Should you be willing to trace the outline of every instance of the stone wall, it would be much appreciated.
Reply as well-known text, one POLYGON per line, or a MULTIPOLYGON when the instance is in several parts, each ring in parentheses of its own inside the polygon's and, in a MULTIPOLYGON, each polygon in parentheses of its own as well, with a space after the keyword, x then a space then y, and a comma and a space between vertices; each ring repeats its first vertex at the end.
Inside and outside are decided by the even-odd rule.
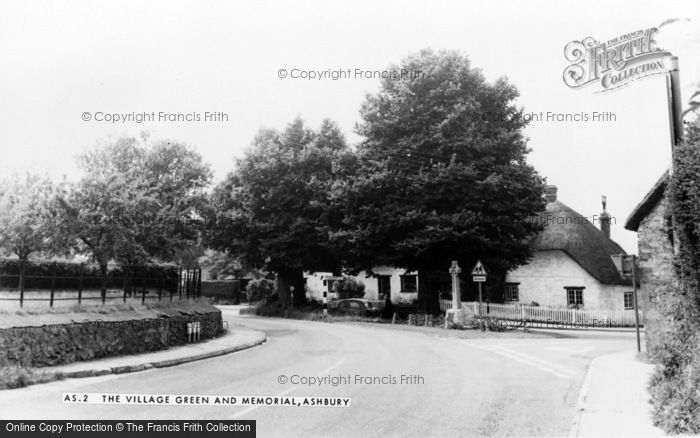
POLYGON ((51 366, 112 356, 143 353, 166 349, 170 346, 181 345, 187 343, 187 323, 197 321, 201 323, 201 340, 213 338, 222 333, 222 320, 220 311, 213 311, 208 313, 147 319, 116 321, 93 321, 80 323, 47 325, 36 327, 17 327, 0 330, 0 367, 8 365, 34 367, 51 366))
POLYGON ((673 265, 673 250, 672 241, 669 236, 670 226, 666 218, 666 212, 668 208, 668 199, 664 197, 642 221, 638 229, 639 278, 640 286, 640 308, 645 314, 645 335, 647 347, 647 351, 654 355, 658 344, 660 335, 664 328, 661 317, 660 309, 663 304, 665 296, 675 281, 673 265))

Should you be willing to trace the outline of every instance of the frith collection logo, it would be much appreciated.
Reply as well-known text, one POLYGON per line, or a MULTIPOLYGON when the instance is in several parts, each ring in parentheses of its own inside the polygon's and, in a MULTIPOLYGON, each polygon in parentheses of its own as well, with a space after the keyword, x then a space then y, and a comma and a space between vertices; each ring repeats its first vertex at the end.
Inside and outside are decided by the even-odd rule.
POLYGON ((650 28, 645 30, 639 30, 604 42, 600 42, 591 37, 578 41, 573 41, 567 44, 564 51, 566 61, 573 63, 564 70, 563 77, 565 84, 572 88, 580 88, 591 85, 596 85, 600 88, 595 92, 604 92, 617 89, 639 79, 666 72, 663 58, 671 53, 657 47, 654 38, 657 28, 650 28))

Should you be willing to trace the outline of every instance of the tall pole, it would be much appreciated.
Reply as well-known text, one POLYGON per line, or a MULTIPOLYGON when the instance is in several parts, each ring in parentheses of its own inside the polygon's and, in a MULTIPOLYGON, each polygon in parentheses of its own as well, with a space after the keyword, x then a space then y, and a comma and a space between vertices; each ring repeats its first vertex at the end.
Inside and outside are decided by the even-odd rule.
MULTIPOLYGON (((684 127, 683 126, 683 118, 680 87, 679 60, 677 56, 667 56, 663 58, 667 72, 666 77, 669 121, 671 136, 671 165, 669 168, 669 175, 673 175, 675 163, 675 148, 682 140, 684 127)), ((680 249, 678 244, 679 240, 677 233, 676 226, 675 215, 671 215, 671 220, 673 240, 673 246, 674 254, 678 254, 680 249)))
POLYGON ((631 255, 632 267, 633 296, 635 317, 635 328, 636 332, 637 348, 638 352, 641 352, 640 331, 639 324, 638 301, 637 290, 636 259, 636 255, 631 255))
MULTIPOLYGON (((479 300, 479 317, 483 316, 482 315, 482 282, 478 282, 479 300)), ((481 331, 485 331, 485 329, 484 320, 480 318, 480 325, 481 331)))
POLYGON ((680 83, 679 64, 678 57, 674 56, 669 56, 664 58, 667 71, 666 79, 667 85, 667 93, 669 109, 670 127, 671 131, 672 151, 681 140, 683 136, 682 104, 681 99, 680 83))
POLYGON ((482 282, 479 282, 478 284, 479 302, 479 311, 478 313, 480 317, 482 314, 482 282))

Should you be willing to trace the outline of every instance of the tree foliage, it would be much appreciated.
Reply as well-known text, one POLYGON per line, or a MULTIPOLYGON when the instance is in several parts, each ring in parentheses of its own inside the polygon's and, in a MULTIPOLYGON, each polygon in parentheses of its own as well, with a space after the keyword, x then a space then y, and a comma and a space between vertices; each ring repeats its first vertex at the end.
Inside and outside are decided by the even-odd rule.
POLYGON ((268 300, 275 293, 275 281, 265 278, 258 278, 250 281, 246 286, 246 296, 249 303, 254 303, 268 300))
MULTIPOLYGON (((303 270, 338 271, 340 266, 339 259, 330 242, 329 233, 334 221, 329 208, 329 189, 339 175, 336 170, 340 161, 350 153, 343 136, 335 123, 325 120, 318 131, 307 129, 298 117, 282 132, 270 129, 261 130, 244 158, 237 161, 234 170, 213 192, 210 205, 218 218, 207 227, 206 241, 209 246, 220 251, 227 251, 247 266, 265 269, 278 274, 278 289, 283 303, 287 304, 291 285, 299 292, 304 290, 303 270)), ((304 293, 295 293, 294 297, 296 304, 303 304, 306 298, 304 293)))
POLYGON ((503 78, 490 85, 463 55, 453 52, 436 52, 425 50, 407 58, 392 70, 421 71, 421 75, 383 80, 379 93, 368 96, 361 110, 362 122, 356 130, 365 138, 358 150, 359 166, 353 177, 335 184, 334 199, 343 225, 332 235, 354 270, 367 269, 383 264, 420 271, 419 299, 423 310, 437 312, 437 290, 441 281, 447 281, 450 260, 458 260, 463 267, 470 268, 479 258, 489 267, 494 278, 503 278, 507 271, 527 261, 531 254, 529 239, 541 230, 541 224, 526 220, 544 209, 542 180, 526 161, 527 147, 522 132, 525 122, 521 110, 512 105, 518 91, 503 78))
POLYGON ((228 277, 240 278, 248 272, 248 271, 240 261, 240 260, 232 256, 228 253, 211 250, 206 250, 204 256, 200 257, 199 262, 202 266, 204 268, 208 269, 211 279, 215 280, 224 279, 228 277))
POLYGON ((347 277, 342 280, 336 283, 335 284, 335 291, 339 299, 354 298, 360 298, 364 297, 365 293, 365 285, 359 281, 351 277, 347 277))
POLYGON ((83 175, 79 182, 58 197, 63 219, 61 233, 77 252, 90 254, 95 261, 104 266, 112 259, 127 265, 146 262, 155 259, 169 261, 179 250, 195 244, 198 238, 201 221, 200 215, 205 202, 204 190, 211 178, 211 171, 196 152, 181 143, 161 141, 152 145, 131 137, 125 137, 92 149, 78 158, 83 175))
POLYGON ((0 250, 8 254, 14 254, 21 260, 27 260, 32 253, 51 252, 55 243, 54 236, 55 217, 52 213, 51 204, 56 188, 52 181, 47 177, 27 173, 23 177, 19 175, 14 175, 3 180, 0 184, 0 250))
POLYGON ((654 416, 656 423, 669 433, 700 434, 700 343, 700 123, 696 122, 687 126, 684 142, 674 148, 674 170, 667 193, 670 197, 671 212, 677 237, 678 253, 675 259, 677 284, 670 285, 662 304, 663 328, 659 348, 654 352, 661 366, 657 370, 650 385, 654 407, 654 416))

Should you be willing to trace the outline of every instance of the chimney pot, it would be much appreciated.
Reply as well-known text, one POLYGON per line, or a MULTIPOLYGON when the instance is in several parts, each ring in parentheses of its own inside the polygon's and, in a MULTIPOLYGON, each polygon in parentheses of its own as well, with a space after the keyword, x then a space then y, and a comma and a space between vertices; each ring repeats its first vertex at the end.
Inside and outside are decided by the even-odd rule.
POLYGON ((548 203, 553 202, 557 200, 557 193, 558 189, 557 186, 553 185, 549 185, 545 186, 545 199, 548 203))
POLYGON ((606 210, 607 204, 607 198, 604 194, 602 197, 602 204, 603 210, 600 216, 600 227, 601 231, 605 234, 607 238, 610 238, 611 216, 606 210))

